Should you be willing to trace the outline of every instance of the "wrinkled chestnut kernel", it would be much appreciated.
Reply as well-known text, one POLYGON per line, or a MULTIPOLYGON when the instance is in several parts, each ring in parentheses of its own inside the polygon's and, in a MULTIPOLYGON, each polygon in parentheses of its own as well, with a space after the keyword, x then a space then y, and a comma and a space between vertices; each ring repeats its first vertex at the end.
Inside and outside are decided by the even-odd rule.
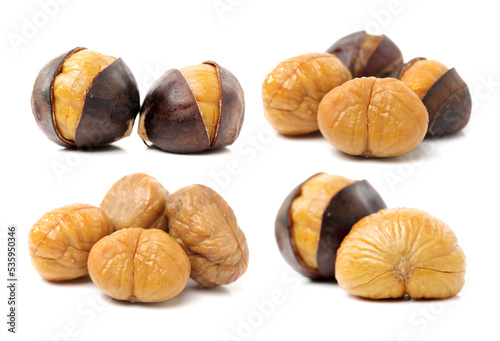
POLYGON ((284 201, 278 213, 275 224, 275 235, 278 246, 283 257, 295 270, 303 275, 313 279, 335 279, 335 267, 336 253, 343 239, 357 221, 365 216, 378 211, 386 207, 381 197, 366 180, 358 181, 348 179, 341 176, 320 173, 313 176, 295 188, 284 201))
POLYGON ((178 295, 185 287, 189 279, 190 263, 184 251, 166 232, 156 229, 129 228, 115 232, 96 243, 90 252, 88 259, 88 268, 90 276, 95 285, 107 295, 118 300, 125 300, 133 302, 158 302, 170 299, 178 295))
POLYGON ((319 103, 325 94, 335 87, 340 85, 352 78, 351 74, 338 58, 328 53, 310 53, 288 59, 282 62, 266 76, 262 86, 262 97, 266 119, 277 132, 284 135, 301 135, 317 131, 318 127, 316 115, 319 103))
POLYGON ((410 151, 417 147, 426 135, 428 122, 427 110, 418 96, 400 81, 393 78, 382 78, 370 77, 366 78, 357 78, 347 82, 325 95, 319 106, 318 115, 318 122, 321 133, 335 147, 348 154, 369 157, 388 157, 401 155, 410 151))
POLYGON ((169 228, 169 234, 177 241, 188 256, 191 263, 191 277, 203 287, 210 287, 232 283, 245 273, 248 265, 249 253, 245 235, 239 227, 233 210, 221 196, 213 190, 203 185, 193 185, 180 189, 168 197, 166 206, 169 228))
POLYGON ((52 141, 62 146, 76 148, 88 148, 108 144, 130 135, 135 119, 140 107, 139 93, 136 81, 131 71, 121 58, 106 56, 82 47, 78 47, 53 59, 42 68, 37 77, 34 86, 31 99, 32 112, 39 127, 47 136, 52 141))
POLYGON ((139 226, 143 228, 155 228, 163 230, 168 230, 167 219, 164 209, 169 192, 164 188, 160 182, 153 177, 143 173, 134 173, 126 176, 117 181, 109 190, 101 202, 100 207, 113 223, 115 230, 139 226))
POLYGON ((360 31, 344 37, 339 40, 326 50, 327 52, 337 56, 347 67, 355 78, 372 76, 381 78, 389 76, 403 64, 403 59, 402 54, 398 47, 386 35, 370 35, 364 31, 360 31))
POLYGON ((88 275, 87 262, 88 254, 94 244, 113 231, 112 223, 99 208, 85 204, 73 204, 52 210, 43 215, 32 227, 29 234, 29 249, 32 263, 39 275, 48 280, 55 281, 64 281, 88 275))
POLYGON ((168 70, 163 76, 152 85, 142 105, 138 131, 142 139, 165 151, 177 153, 189 153, 224 147, 232 144, 238 137, 243 123, 245 106, 243 89, 234 75, 226 69, 214 62, 208 61, 201 64, 188 67, 179 70, 175 69, 168 70))
POLYGON ((401 81, 416 93, 423 102, 427 109, 429 116, 428 135, 447 135, 455 133, 464 128, 468 122, 470 118, 472 106, 471 96, 467 85, 454 68, 449 69, 444 65, 436 61, 430 60, 423 58, 415 58, 402 67, 397 76, 401 81))
POLYGON ((398 298, 407 295, 414 298, 447 298, 455 295, 463 288, 466 268, 466 261, 464 253, 458 244, 456 236, 447 224, 423 211, 409 208, 396 208, 383 210, 364 218, 354 225, 338 250, 335 270, 338 284, 352 295, 375 299, 398 298))

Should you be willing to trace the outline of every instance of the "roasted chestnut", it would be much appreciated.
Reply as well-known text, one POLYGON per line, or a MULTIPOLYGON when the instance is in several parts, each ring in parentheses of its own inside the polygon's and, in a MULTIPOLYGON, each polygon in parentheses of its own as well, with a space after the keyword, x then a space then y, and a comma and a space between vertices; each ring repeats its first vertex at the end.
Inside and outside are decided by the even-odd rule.
POLYGON ((275 234, 278 246, 283 257, 295 270, 303 275, 313 279, 335 279, 335 270, 336 252, 345 237, 356 222, 366 216, 386 207, 384 202, 378 193, 366 180, 358 181, 348 179, 341 176, 319 173, 297 186, 288 196, 283 203, 278 213, 275 224, 275 234))
POLYGON ((39 127, 53 142, 66 147, 81 148, 88 148, 108 144, 130 135, 137 114, 140 108, 140 102, 139 93, 136 81, 131 71, 121 58, 106 56, 82 47, 77 47, 53 59, 42 68, 37 77, 34 86, 31 99, 32 112, 39 127))
POLYGON ((324 96, 319 105, 317 119, 320 130, 327 141, 340 150, 351 155, 360 155, 366 157, 391 157, 401 155, 418 147, 424 138, 428 128, 428 116, 426 108, 416 94, 399 80, 392 78, 361 77, 353 79, 334 89, 324 96))
POLYGON ((234 212, 227 202, 216 192, 208 187, 196 184, 179 189, 167 198, 165 209, 168 219, 169 235, 180 245, 187 255, 191 264, 191 278, 204 287, 209 288, 234 282, 246 272, 249 260, 249 250, 245 235, 239 226, 234 212))
POLYGON ((458 244, 456 235, 446 223, 424 211, 411 208, 394 208, 383 210, 365 217, 355 224, 337 252, 336 273, 339 286, 353 295, 374 299, 398 298, 407 295, 413 298, 442 299, 454 296, 460 292, 465 283, 466 259, 464 252, 458 244))
POLYGON ((179 69, 168 70, 163 76, 152 85, 142 105, 138 132, 142 139, 165 151, 177 153, 189 153, 224 147, 232 144, 239 135, 244 117, 244 92, 239 82, 231 72, 212 61, 207 61, 201 64, 179 69))
POLYGON ((351 72, 354 78, 372 76, 381 78, 389 76, 397 69, 403 65, 403 58, 401 52, 394 42, 384 35, 373 35, 369 34, 364 31, 360 31, 346 36, 334 43, 326 52, 336 55, 347 67, 351 72))
POLYGON ((398 71, 396 76, 407 86, 415 92, 423 102, 428 111, 429 121, 427 135, 447 135, 455 133, 464 128, 468 122, 470 118, 472 106, 471 96, 467 85, 454 68, 449 69, 443 64, 433 60, 428 60, 424 58, 415 58, 406 64, 398 71))
POLYGON ((296 136, 310 133, 318 130, 317 116, 318 106, 323 96, 333 89, 352 79, 351 73, 337 57, 327 53, 307 53, 287 59, 278 64, 266 77, 262 85, 262 98, 265 116, 272 128, 281 134, 291 136, 296 136))

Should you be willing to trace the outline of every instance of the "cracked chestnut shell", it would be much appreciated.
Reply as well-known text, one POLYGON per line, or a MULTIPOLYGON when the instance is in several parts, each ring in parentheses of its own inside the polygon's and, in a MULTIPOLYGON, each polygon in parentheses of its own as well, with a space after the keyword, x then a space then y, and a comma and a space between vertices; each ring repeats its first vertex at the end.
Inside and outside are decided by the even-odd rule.
POLYGON ((112 222, 115 230, 139 226, 143 228, 157 228, 163 230, 168 230, 167 219, 164 208, 169 193, 158 180, 151 176, 144 173, 135 173, 125 176, 112 185, 101 202, 100 207, 112 222))
POLYGON ((170 299, 181 293, 189 279, 190 266, 188 258, 182 249, 166 232, 156 229, 144 229, 135 227, 117 231, 99 241, 91 250, 88 259, 88 268, 90 276, 95 285, 107 295, 118 300, 125 300, 133 302, 158 302, 170 299))
POLYGON ((402 67, 396 76, 406 85, 414 91, 424 103, 429 115, 428 135, 448 135, 458 132, 466 126, 470 118, 471 114, 472 104, 470 92, 467 85, 454 68, 449 69, 443 64, 433 60, 429 60, 420 57, 412 60, 402 67))
POLYGON ((37 124, 50 140, 62 146, 74 148, 90 148, 108 144, 130 135, 137 114, 140 108, 139 92, 136 81, 131 71, 121 58, 106 56, 82 47, 77 47, 53 59, 42 68, 37 77, 34 85, 31 100, 32 111, 37 124))
POLYGON ((340 150, 348 154, 369 157, 389 157, 401 155, 415 149, 421 142, 426 135, 428 123, 428 113, 423 103, 414 92, 397 79, 387 78, 364 77, 354 79, 345 83, 329 92, 321 101, 318 112, 318 123, 321 132, 328 142, 340 150))
POLYGON ((113 231, 112 223, 99 208, 85 204, 73 204, 52 210, 44 214, 31 228, 28 239, 31 261, 38 274, 49 281, 64 281, 88 275, 87 262, 88 254, 94 244, 113 231))
POLYGON ((374 76, 380 78, 386 77, 392 75, 394 71, 401 67, 403 63, 402 53, 394 42, 384 35, 373 35, 369 34, 364 31, 360 31, 341 38, 326 51, 336 56, 345 64, 352 74, 354 78, 374 76))
POLYGON ((217 285, 229 284, 235 281, 244 274, 248 266, 249 252, 245 235, 238 225, 234 212, 224 199, 216 192, 208 187, 201 185, 193 185, 179 189, 167 198, 166 211, 168 217, 169 233, 180 245, 188 256, 191 263, 191 277, 203 287, 213 287, 217 285))
POLYGON ((324 95, 334 88, 351 79, 351 74, 338 58, 328 53, 309 53, 290 58, 278 64, 266 77, 262 85, 262 98, 265 116, 274 130, 283 135, 301 135, 310 133, 318 130, 317 115, 318 106, 324 95))
POLYGON ((178 153, 189 153, 224 147, 232 144, 238 137, 243 123, 245 107, 243 89, 235 76, 228 70, 212 61, 207 61, 201 64, 179 69, 170 69, 152 85, 142 105, 138 131, 143 141, 148 141, 164 151, 178 153))
POLYGON ((278 213, 275 224, 275 236, 280 251, 286 262, 295 270, 303 275, 316 280, 325 279, 332 279, 336 278, 335 269, 336 253, 343 239, 349 232, 351 228, 359 219, 386 207, 381 197, 376 191, 366 180, 358 181, 348 179, 341 176, 318 173, 299 185, 287 196, 278 213))
POLYGON ((382 210, 366 217, 355 224, 342 243, 338 251, 335 271, 339 285, 353 295, 374 299, 397 298, 406 295, 415 298, 447 298, 455 295, 462 289, 465 280, 466 260, 463 251, 458 244, 456 236, 449 226, 439 219, 423 211, 409 208, 396 208, 382 210))

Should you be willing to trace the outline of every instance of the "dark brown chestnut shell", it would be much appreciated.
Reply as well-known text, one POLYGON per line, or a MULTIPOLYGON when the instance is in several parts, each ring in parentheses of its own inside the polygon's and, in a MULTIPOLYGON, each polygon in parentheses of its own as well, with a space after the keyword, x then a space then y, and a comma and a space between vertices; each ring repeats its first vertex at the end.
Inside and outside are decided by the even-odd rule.
POLYGON ((452 68, 445 73, 429 90, 422 100, 428 111, 429 117, 428 135, 448 135, 458 132, 466 126, 470 119, 472 107, 472 102, 470 92, 467 85, 454 68, 452 68))
POLYGON ((149 141, 157 147, 167 152, 180 153, 188 153, 199 152, 210 149, 220 148, 232 144, 238 137, 243 123, 245 106, 243 89, 237 79, 231 72, 212 61, 202 63, 212 65, 216 68, 221 88, 221 95, 219 109, 219 119, 213 143, 211 144, 199 107, 183 74, 177 69, 168 70, 164 75, 154 83, 146 96, 141 109, 141 120, 143 120, 143 129, 149 141))
POLYGON ((347 186, 332 197, 323 215, 317 255, 318 269, 310 268, 298 255, 292 232, 291 207, 293 200, 301 195, 301 189, 306 180, 295 188, 287 197, 283 203, 278 213, 275 224, 275 236, 280 251, 286 262, 296 271, 305 276, 315 280, 335 279, 335 263, 337 250, 345 236, 349 233, 353 225, 362 218, 370 214, 375 213, 387 206, 376 190, 364 179, 347 186))
POLYGON ((53 89, 55 77, 59 74, 66 59, 73 54, 84 49, 83 47, 77 47, 53 59, 42 68, 35 81, 31 99, 32 112, 39 127, 50 140, 62 146, 74 148, 91 148, 111 143, 129 134, 140 107, 139 90, 135 79, 131 71, 121 58, 117 59, 94 78, 87 91, 81 117, 75 133, 75 141, 68 140, 58 132, 55 120, 53 101, 53 89))
POLYGON ((401 51, 394 42, 384 35, 379 36, 369 34, 364 31, 359 31, 346 36, 334 43, 326 52, 336 55, 346 66, 351 72, 354 78, 375 76, 380 78, 389 76, 403 64, 403 57, 401 51))
MULTIPOLYGON (((455 68, 450 69, 437 80, 428 91, 422 100, 429 114, 429 120, 427 136, 440 136, 453 134, 461 130, 466 126, 470 119, 472 108, 472 102, 470 92, 468 86, 458 73, 455 68)), ((408 62, 395 73, 395 77, 400 79, 402 74, 416 61, 427 59, 422 57, 417 57, 408 62)))

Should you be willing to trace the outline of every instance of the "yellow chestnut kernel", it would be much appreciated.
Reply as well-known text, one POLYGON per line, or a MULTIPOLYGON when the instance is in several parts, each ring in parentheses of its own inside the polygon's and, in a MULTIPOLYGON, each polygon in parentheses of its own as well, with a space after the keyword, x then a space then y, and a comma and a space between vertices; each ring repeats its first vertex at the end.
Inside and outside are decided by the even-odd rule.
POLYGON ((293 200, 291 208, 292 228, 292 234, 298 255, 307 265, 314 269, 318 269, 317 254, 320 237, 323 215, 332 198, 342 189, 356 181, 340 176, 321 173, 306 181, 301 188, 301 194, 293 200))
POLYGON ((166 232, 156 229, 129 228, 117 231, 99 241, 90 252, 88 260, 89 275, 96 286, 109 296, 119 300, 127 300, 133 302, 158 302, 170 299, 178 295, 184 288, 189 278, 190 268, 189 260, 182 249, 166 232))
POLYGON ((414 62, 405 69, 403 71, 399 79, 407 86, 414 91, 421 100, 424 98, 428 91, 437 81, 442 76, 448 71, 447 67, 441 63, 433 60, 422 59, 414 62))
POLYGON ((456 236, 447 224, 423 211, 409 208, 385 209, 364 218, 354 225, 338 250, 335 271, 339 285, 353 295, 374 299, 397 298, 406 294, 414 298, 447 298, 455 295, 463 288, 466 268, 465 255, 458 244, 456 236))
POLYGON ((429 120, 427 110, 416 94, 399 80, 392 78, 379 79, 374 77, 352 79, 329 92, 321 101, 318 112, 318 122, 321 133, 335 147, 348 154, 369 157, 388 157, 400 155, 412 150, 420 144, 426 134, 429 120))
POLYGON ((52 210, 43 215, 32 227, 29 234, 29 249, 32 263, 36 270, 43 278, 53 281, 64 281, 88 275, 87 262, 88 254, 93 245, 102 238, 112 232, 113 228, 112 223, 99 208, 85 204, 73 204, 52 210))
POLYGON ((194 96, 200 110, 210 141, 210 145, 214 141, 218 124, 220 112, 220 107, 221 89, 220 84, 215 66, 208 64, 199 64, 179 69, 185 78, 194 96))
POLYGON ((167 230, 167 219, 164 209, 167 197, 169 193, 158 180, 153 177, 143 173, 133 173, 122 178, 112 185, 103 199, 100 206, 104 213, 109 217, 113 224, 115 230, 139 226, 146 228, 157 228, 163 230, 167 230))
POLYGON ((340 85, 353 77, 345 65, 335 56, 328 53, 310 53, 290 58, 277 65, 266 77, 262 86, 262 97, 265 117, 273 128, 280 134, 289 135, 298 135, 310 133, 318 130, 317 113, 319 103, 325 94, 335 87, 340 85))
POLYGON ((202 185, 192 185, 180 189, 168 197, 165 209, 168 217, 169 233, 179 244, 186 253, 191 263, 191 277, 203 287, 212 287, 232 283, 245 273, 248 266, 249 256, 249 251, 245 235, 238 225, 236 217, 233 211, 226 201, 216 192, 210 188, 202 185))

